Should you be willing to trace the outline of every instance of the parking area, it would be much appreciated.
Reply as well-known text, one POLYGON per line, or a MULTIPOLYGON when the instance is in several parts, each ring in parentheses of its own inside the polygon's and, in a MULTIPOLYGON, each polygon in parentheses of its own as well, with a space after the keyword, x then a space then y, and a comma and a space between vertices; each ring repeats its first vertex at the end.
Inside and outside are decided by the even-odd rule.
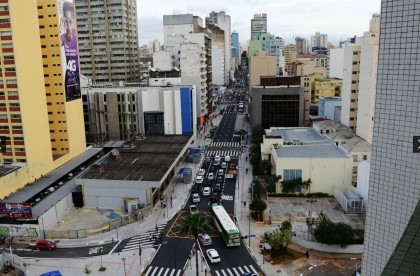
POLYGON ((318 213, 322 212, 332 221, 336 223, 341 222, 348 224, 355 228, 364 228, 365 222, 365 214, 345 214, 342 209, 334 198, 316 198, 284 197, 271 197, 267 200, 268 206, 267 210, 270 214, 272 223, 276 224, 289 219, 294 223, 306 223, 306 218, 310 211, 315 219, 318 217, 318 213))

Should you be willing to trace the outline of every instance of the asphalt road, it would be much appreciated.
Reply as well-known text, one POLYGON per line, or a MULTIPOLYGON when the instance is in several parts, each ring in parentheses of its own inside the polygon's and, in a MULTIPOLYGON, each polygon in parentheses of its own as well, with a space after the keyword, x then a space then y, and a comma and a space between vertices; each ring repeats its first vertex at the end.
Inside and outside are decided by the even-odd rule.
MULTIPOLYGON (((237 114, 236 112, 232 112, 226 111, 224 114, 222 119, 219 125, 213 138, 213 142, 232 142, 233 134, 236 121, 237 114)), ((227 105, 226 110, 230 109, 227 105)))

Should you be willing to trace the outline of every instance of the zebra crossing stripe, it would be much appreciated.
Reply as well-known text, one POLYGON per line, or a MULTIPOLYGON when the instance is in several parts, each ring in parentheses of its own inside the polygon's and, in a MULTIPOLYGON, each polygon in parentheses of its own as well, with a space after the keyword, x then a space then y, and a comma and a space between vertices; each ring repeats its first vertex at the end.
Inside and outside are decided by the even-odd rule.
POLYGON ((239 270, 243 275, 244 271, 240 268, 242 267, 238 267, 239 270))
POLYGON ((229 267, 227 270, 230 275, 230 276, 234 276, 230 270, 229 267))
POLYGON ((220 276, 219 272, 217 270, 215 271, 217 275, 218 276, 220 276))
POLYGON ((258 273, 251 264, 250 267, 255 274, 259 274, 258 273))
POLYGON ((166 276, 170 269, 168 268, 167 268, 163 276, 166 276))
POLYGON ((244 266, 244 270, 247 272, 251 272, 250 271, 247 267, 248 266, 244 266))
POLYGON ((175 275, 178 276, 179 276, 181 272, 181 270, 178 270, 177 274, 175 275))
POLYGON ((221 271, 224 276, 228 276, 227 275, 224 271, 225 270, 221 270, 221 271))

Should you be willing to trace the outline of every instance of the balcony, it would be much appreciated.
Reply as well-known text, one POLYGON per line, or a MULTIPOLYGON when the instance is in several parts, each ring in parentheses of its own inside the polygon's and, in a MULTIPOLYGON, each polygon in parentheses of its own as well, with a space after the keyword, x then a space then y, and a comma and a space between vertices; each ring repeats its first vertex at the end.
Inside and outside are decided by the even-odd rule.
POLYGON ((9 23, 3 23, 5 24, 0 24, 0 29, 3 28, 10 28, 11 26, 11 24, 9 23))

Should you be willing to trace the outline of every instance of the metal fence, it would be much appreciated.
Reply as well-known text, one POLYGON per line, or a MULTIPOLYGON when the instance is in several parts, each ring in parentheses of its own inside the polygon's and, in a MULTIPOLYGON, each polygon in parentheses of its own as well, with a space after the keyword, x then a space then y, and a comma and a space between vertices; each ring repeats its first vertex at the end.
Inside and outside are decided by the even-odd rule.
POLYGON ((72 230, 52 230, 46 234, 47 238, 52 239, 77 239, 84 238, 97 235, 102 233, 111 231, 119 227, 139 221, 136 216, 130 214, 130 215, 101 224, 100 225, 84 229, 72 230))

